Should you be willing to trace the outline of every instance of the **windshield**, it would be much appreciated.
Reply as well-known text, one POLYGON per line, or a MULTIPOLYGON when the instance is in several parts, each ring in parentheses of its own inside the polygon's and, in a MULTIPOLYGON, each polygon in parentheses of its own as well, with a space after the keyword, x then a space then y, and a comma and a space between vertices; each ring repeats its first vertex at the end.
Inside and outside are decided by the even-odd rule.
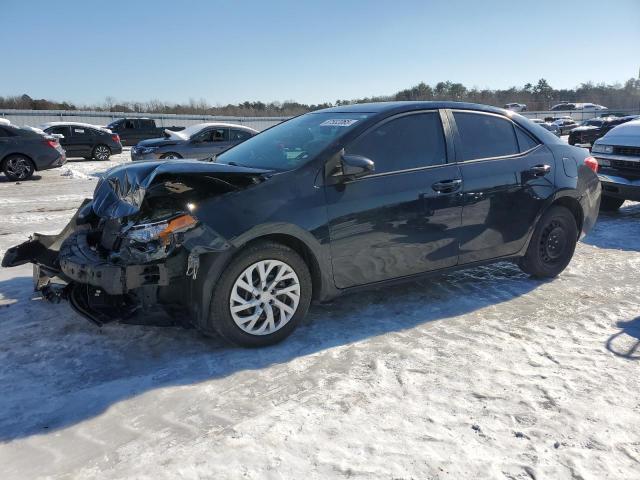
POLYGON ((352 129, 362 121, 371 115, 367 113, 327 113, 308 113, 277 125, 243 142, 217 157, 217 162, 222 163, 265 169, 282 171, 294 169, 307 162, 331 143, 352 129))

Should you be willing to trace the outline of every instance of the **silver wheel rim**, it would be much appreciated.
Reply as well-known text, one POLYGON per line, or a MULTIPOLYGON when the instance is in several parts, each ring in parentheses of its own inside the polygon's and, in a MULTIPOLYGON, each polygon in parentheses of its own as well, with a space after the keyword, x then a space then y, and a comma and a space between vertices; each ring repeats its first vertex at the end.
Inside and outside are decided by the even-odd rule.
POLYGON ((169 154, 163 157, 166 159, 176 159, 179 158, 175 155, 173 154, 169 154))
POLYGON ((95 151, 95 155, 97 159, 102 160, 106 160, 109 156, 109 149, 106 147, 102 146, 98 146, 95 151))
POLYGON ((252 335, 266 335, 271 334, 279 330, 289 322, 297 310, 300 298, 300 284, 298 276, 290 266, 280 260, 263 260, 253 264, 244 270, 236 280, 232 288, 229 304, 231 316, 238 327, 245 332, 252 335))
POLYGON ((29 162, 26 158, 20 157, 15 157, 7 160, 6 167, 6 172, 14 176, 19 179, 24 179, 28 177, 31 171, 31 168, 29 162))

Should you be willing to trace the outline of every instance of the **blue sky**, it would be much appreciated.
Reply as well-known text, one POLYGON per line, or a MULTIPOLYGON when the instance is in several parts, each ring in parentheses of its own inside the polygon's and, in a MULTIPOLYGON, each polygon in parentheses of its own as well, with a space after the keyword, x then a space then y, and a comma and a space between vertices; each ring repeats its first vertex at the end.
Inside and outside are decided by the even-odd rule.
POLYGON ((0 59, 0 95, 22 94, 81 103, 102 102, 106 96, 130 101, 157 99, 173 102, 204 98, 211 104, 256 100, 294 100, 313 103, 393 93, 423 81, 430 84, 446 79, 474 87, 504 88, 546 78, 553 87, 572 87, 584 81, 615 83, 638 75, 640 67, 640 0, 419 1, 359 0, 277 1, 111 0, 107 2, 73 1, 2 0, 0 7, 0 45, 4 46, 0 59))

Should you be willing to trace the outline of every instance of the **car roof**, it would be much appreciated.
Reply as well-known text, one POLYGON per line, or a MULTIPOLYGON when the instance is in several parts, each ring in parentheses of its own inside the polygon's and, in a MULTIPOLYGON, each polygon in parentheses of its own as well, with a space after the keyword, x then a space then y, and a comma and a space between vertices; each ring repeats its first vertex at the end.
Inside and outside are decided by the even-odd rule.
POLYGON ((109 131, 106 127, 90 124, 79 122, 74 122, 56 121, 54 122, 47 122, 40 125, 44 128, 47 128, 55 126, 74 126, 78 127, 89 128, 102 131, 109 131))
POLYGON ((432 109, 441 109, 445 108, 452 109, 467 109, 481 111, 491 113, 506 114, 505 110, 501 108, 478 104, 462 102, 446 101, 396 101, 392 102, 360 103, 333 107, 312 112, 310 113, 371 113, 375 114, 392 113, 417 110, 432 109))

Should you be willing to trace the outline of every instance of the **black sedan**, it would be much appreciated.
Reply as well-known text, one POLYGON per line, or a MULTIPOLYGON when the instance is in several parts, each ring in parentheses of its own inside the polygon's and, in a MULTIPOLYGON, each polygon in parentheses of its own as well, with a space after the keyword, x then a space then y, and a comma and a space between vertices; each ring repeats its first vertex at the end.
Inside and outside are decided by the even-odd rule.
POLYGON ((596 118, 588 120, 581 125, 570 131, 568 141, 569 145, 592 145, 595 141, 603 136, 615 127, 640 117, 636 116, 627 116, 625 117, 614 117, 596 118))
POLYGON ((6 252, 2 266, 36 263, 36 287, 55 297, 47 280, 56 275, 69 283, 63 294, 79 312, 98 324, 147 312, 162 304, 204 332, 217 333, 235 344, 260 347, 283 340, 300 324, 312 300, 323 301, 356 289, 499 261, 515 261, 525 273, 541 278, 557 277, 571 261, 578 237, 589 232, 596 221, 601 191, 596 162, 585 149, 569 146, 548 131, 517 114, 487 106, 449 102, 396 102, 343 106, 305 114, 268 129, 221 154, 216 163, 193 161, 137 162, 113 168, 97 185, 93 199, 83 204, 69 226, 58 236, 39 236, 6 252))
POLYGON ((76 157, 88 159, 94 159, 102 161, 108 160, 111 155, 122 153, 122 145, 118 135, 105 128, 89 124, 74 122, 51 122, 42 125, 41 127, 46 133, 59 136, 60 142, 65 151, 68 158, 76 157))

